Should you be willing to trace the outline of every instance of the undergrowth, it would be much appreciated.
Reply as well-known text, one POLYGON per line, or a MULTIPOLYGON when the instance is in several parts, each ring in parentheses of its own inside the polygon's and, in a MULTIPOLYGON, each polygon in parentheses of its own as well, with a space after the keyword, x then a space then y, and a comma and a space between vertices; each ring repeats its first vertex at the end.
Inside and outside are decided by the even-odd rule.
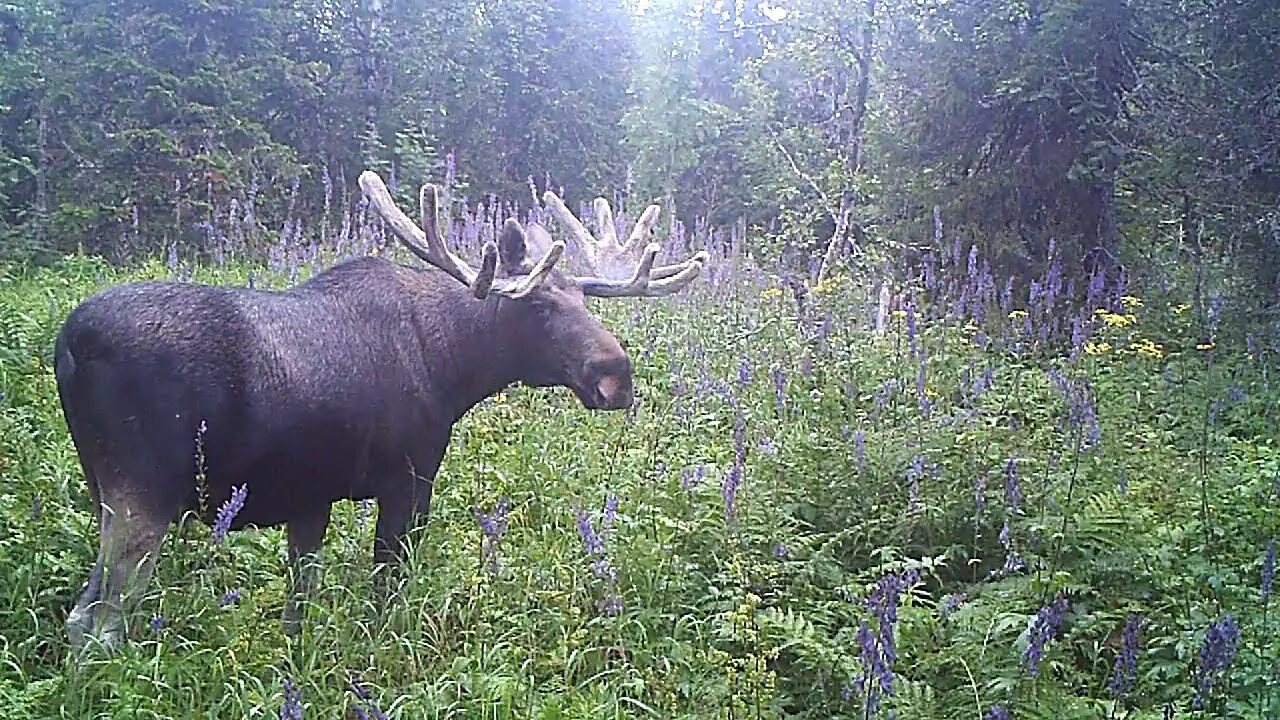
MULTIPOLYGON (((457 427, 438 479, 432 514, 415 538, 410 566, 386 605, 374 601, 371 553, 374 508, 339 502, 321 556, 324 574, 300 642, 281 634, 285 541, 281 529, 248 529, 215 546, 205 525, 188 521, 168 536, 149 593, 131 619, 129 645, 75 666, 61 627, 96 553, 96 527, 57 401, 50 354, 57 327, 76 303, 103 285, 175 272, 160 261, 128 272, 75 256, 48 270, 0 269, 0 701, 8 717, 280 717, 288 695, 300 701, 303 717, 487 718, 750 717, 1045 718, 1211 716, 1280 717, 1277 649, 1266 568, 1280 530, 1275 374, 1280 333, 1170 295, 1122 287, 1112 277, 1071 305, 1047 268, 1043 284, 1007 291, 957 252, 903 273, 888 308, 879 308, 879 286, 845 277, 818 286, 801 307, 781 280, 733 258, 677 299, 594 303, 634 358, 639 402, 630 413, 591 413, 564 390, 515 387, 475 408, 457 427)), ((283 275, 230 263, 185 271, 196 282, 285 286, 283 275)))

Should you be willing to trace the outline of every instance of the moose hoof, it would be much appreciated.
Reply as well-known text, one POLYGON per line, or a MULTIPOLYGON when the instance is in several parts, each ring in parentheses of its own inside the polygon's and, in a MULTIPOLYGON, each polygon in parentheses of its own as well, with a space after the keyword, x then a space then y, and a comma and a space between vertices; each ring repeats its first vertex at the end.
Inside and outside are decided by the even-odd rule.
POLYGON ((302 628, 302 620, 300 608, 294 605, 285 608, 281 620, 283 634, 288 638, 295 640, 300 639, 302 628))
POLYGON ((73 650, 80 651, 84 646, 86 639, 86 634, 91 631, 93 622, 92 614, 87 610, 76 606, 69 614, 65 623, 65 627, 69 643, 73 650))

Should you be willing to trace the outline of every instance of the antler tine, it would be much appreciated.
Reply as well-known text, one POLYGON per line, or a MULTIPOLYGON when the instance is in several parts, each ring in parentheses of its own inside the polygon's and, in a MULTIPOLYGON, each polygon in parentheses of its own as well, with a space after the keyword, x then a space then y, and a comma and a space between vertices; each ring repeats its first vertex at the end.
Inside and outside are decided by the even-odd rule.
POLYGON ((565 244, 561 241, 555 241, 528 275, 496 288, 494 292, 513 299, 518 299, 527 295, 539 286, 550 273, 561 257, 565 249, 565 244))
POLYGON ((643 212, 633 228, 625 244, 620 250, 624 253, 631 253, 647 239, 658 219, 661 209, 658 204, 651 204, 643 212))
POLYGON ((657 297, 672 294, 682 289, 698 276, 708 255, 704 252, 700 252, 691 259, 682 263, 652 269, 651 266, 658 249, 657 244, 649 244, 635 276, 629 281, 615 281, 596 278, 575 278, 585 295, 614 298, 623 297, 657 297))
MULTIPOLYGON (((443 270, 467 286, 472 286, 477 276, 477 272, 450 252, 439 237, 438 227, 425 232, 397 207, 386 186, 376 173, 365 170, 359 177, 358 182, 375 211, 388 223, 401 242, 417 257, 443 270)), ((434 186, 424 185, 420 193, 423 216, 430 214, 434 220, 436 199, 434 186)))
POLYGON ((593 276, 573 278, 585 294, 600 297, 654 297, 674 293, 688 285, 701 271, 711 256, 705 251, 700 251, 685 262, 654 268, 653 264, 660 249, 659 245, 647 242, 661 212, 660 205, 650 204, 643 212, 623 244, 619 242, 611 208, 605 198, 599 197, 592 202, 601 238, 593 236, 555 193, 547 190, 542 197, 547 209, 566 230, 580 248, 593 272, 599 274, 607 270, 606 265, 616 268, 618 259, 633 255, 636 249, 643 246, 644 251, 631 278, 625 281, 593 276))
POLYGON ((449 250, 439 232, 439 188, 432 184, 423 184, 419 194, 421 228, 417 227, 396 205, 387 188, 379 176, 371 171, 364 171, 359 178, 359 184, 373 207, 407 248, 415 255, 426 262, 441 269, 468 287, 475 298, 484 299, 492 293, 512 298, 520 298, 530 293, 543 282, 563 253, 565 243, 556 241, 528 275, 501 281, 495 279, 499 252, 496 244, 491 241, 483 245, 480 270, 476 270, 449 250))
POLYGON ((595 269, 598 265, 599 255, 596 241, 585 227, 554 192, 547 190, 543 195, 543 201, 555 219, 564 227, 586 257, 587 264, 595 269))
POLYGON ((616 252, 621 249, 618 243, 618 237, 611 208, 607 200, 603 197, 597 197, 593 202, 593 207, 595 212, 600 235, 598 242, 610 252, 616 252))
POLYGON ((491 291, 496 271, 498 256, 498 249, 494 243, 490 242, 484 245, 482 249, 481 268, 470 287, 474 297, 478 299, 484 299, 491 291))
POLYGON ((653 280, 659 280, 676 275, 686 270, 690 262, 696 262, 704 266, 710 261, 710 255, 707 251, 703 250, 697 253, 687 261, 671 265, 661 266, 653 269, 649 276, 653 280))
POLYGON ((674 275, 650 284, 646 292, 646 296, 652 297, 668 295, 680 291, 694 280, 701 272, 704 263, 691 260, 686 263, 684 268, 674 275))
POLYGON ((625 295, 641 295, 649 285, 652 267, 660 248, 657 244, 649 244, 646 249, 632 277, 626 284, 619 287, 619 292, 625 295))

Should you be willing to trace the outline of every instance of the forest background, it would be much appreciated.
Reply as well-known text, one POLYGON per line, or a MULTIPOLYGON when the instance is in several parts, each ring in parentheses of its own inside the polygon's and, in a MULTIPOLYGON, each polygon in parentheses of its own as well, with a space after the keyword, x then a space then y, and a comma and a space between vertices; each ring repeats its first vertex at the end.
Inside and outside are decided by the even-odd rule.
POLYGON ((1280 717, 1280 646, 1270 614, 1280 511, 1280 7, 1272 0, 795 0, 780 2, 570 0, 31 0, 0 4, 0 701, 12 717, 307 716, 627 717, 1280 717), (277 627, 283 587, 280 531, 238 533, 221 544, 196 528, 172 535, 127 648, 81 667, 71 662, 61 624, 95 552, 96 528, 56 398, 49 355, 60 321, 94 289, 143 276, 280 289, 349 256, 394 251, 369 216, 354 179, 376 169, 407 210, 423 181, 446 186, 451 240, 467 253, 508 214, 532 218, 540 192, 556 189, 574 209, 604 195, 627 223, 649 201, 665 208, 655 236, 673 258, 706 247, 713 260, 693 288, 670 301, 594 304, 634 357, 640 404, 620 417, 587 413, 559 394, 519 387, 479 406, 457 427, 414 572, 386 608, 370 599, 368 507, 335 510, 327 578, 304 642, 290 643, 277 627))

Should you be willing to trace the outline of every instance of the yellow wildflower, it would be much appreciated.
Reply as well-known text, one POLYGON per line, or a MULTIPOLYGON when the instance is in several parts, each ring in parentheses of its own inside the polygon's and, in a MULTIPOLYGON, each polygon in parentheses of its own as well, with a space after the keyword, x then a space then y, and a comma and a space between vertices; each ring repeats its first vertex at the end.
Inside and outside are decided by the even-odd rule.
POLYGON ((1188 303, 1184 303, 1178 305, 1173 308, 1174 314, 1180 315, 1185 314, 1192 306, 1188 303))
POLYGON ((1029 315, 1026 310, 1012 310, 1008 315, 1009 319, 1015 320, 1025 318, 1029 315))
POLYGON ((1217 345, 1213 342, 1208 342, 1206 343, 1201 343, 1197 344, 1196 348, 1197 350, 1206 351, 1213 350, 1217 345))
POLYGON ((1085 346, 1085 353, 1092 355, 1100 355, 1109 352, 1112 348, 1110 344, 1106 342, 1099 343, 1089 342, 1085 346))
POLYGON ((1125 295, 1120 298, 1121 303, 1127 307, 1131 306, 1136 307, 1143 307, 1143 301, 1137 297, 1125 295))
POLYGON ((1122 328, 1136 323, 1136 317, 1131 314, 1125 314, 1123 315, 1102 311, 1098 314, 1106 324, 1113 327, 1122 328))
POLYGON ((771 299, 782 298, 783 292, 780 288, 772 287, 765 290, 761 293, 761 298, 766 300, 771 299))
POLYGON ((1158 359, 1164 357, 1165 353, 1162 345, 1146 338, 1141 338, 1131 343, 1131 346, 1138 354, 1158 359))
POLYGON ((812 293, 816 295, 822 295, 836 290, 841 283, 841 278, 838 276, 826 277, 813 288, 812 293))

